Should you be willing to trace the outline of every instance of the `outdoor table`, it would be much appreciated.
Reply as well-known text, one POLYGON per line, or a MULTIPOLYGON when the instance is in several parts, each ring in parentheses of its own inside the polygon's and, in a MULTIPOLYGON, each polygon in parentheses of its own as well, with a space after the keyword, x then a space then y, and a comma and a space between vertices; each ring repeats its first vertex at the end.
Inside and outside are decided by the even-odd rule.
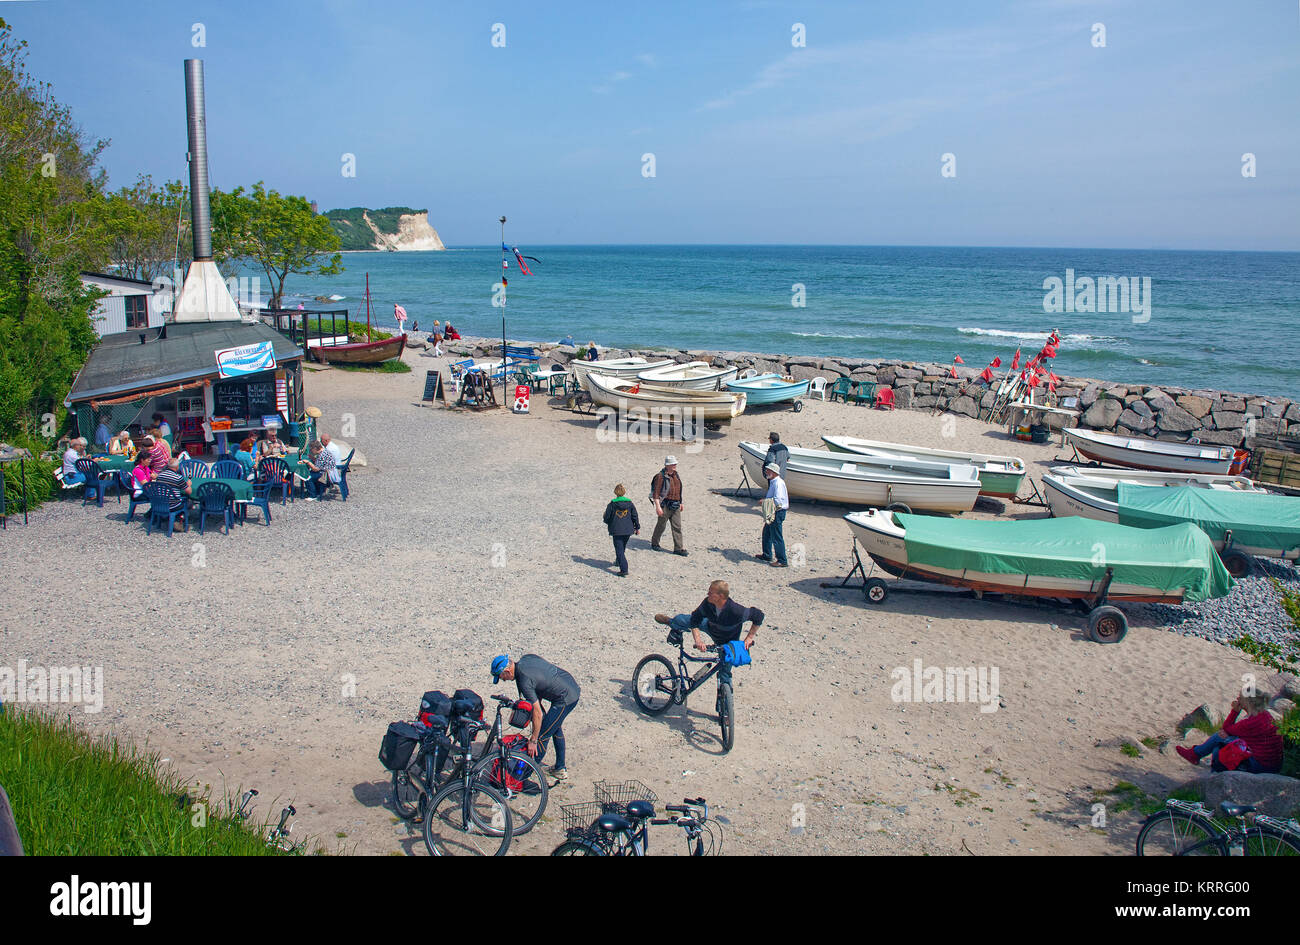
POLYGON ((1061 446, 1065 445, 1065 430, 1072 418, 1077 422, 1080 415, 1080 411, 1021 402, 1011 404, 1008 414, 1008 435, 1014 437, 1016 427, 1020 424, 1021 420, 1033 414, 1046 415, 1050 414, 1064 417, 1065 421, 1061 428, 1061 446))
POLYGON ((559 383, 561 392, 565 391, 567 384, 567 380, 570 375, 568 371, 556 368, 553 368, 546 371, 539 371, 535 372, 535 377, 539 380, 547 381, 548 393, 552 395, 555 393, 557 381, 559 383))
POLYGON ((253 499, 252 485, 248 480, 205 477, 191 479, 191 500, 196 502, 199 488, 202 484, 212 482, 224 484, 230 487, 234 494, 234 501, 240 501, 247 502, 253 499))
POLYGON ((114 455, 99 455, 91 457, 99 464, 102 472, 130 471, 134 466, 134 461, 129 459, 124 454, 118 454, 114 455))

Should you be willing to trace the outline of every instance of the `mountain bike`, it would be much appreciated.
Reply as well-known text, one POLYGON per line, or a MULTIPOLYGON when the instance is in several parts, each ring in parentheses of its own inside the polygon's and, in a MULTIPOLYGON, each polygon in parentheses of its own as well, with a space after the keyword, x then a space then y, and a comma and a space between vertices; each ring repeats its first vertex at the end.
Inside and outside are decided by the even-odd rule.
MULTIPOLYGON (((722 665, 718 645, 709 645, 706 652, 713 655, 696 657, 687 653, 683 633, 674 629, 668 635, 667 642, 678 647, 678 665, 675 670, 668 659, 659 654, 648 655, 637 664, 633 676, 633 695, 639 707, 648 714, 655 715, 661 714, 672 704, 685 705, 687 697, 718 671, 722 665), (692 676, 689 671, 688 662, 705 664, 692 676)), ((715 709, 721 730, 721 738, 724 754, 733 748, 735 734, 733 693, 730 684, 719 681, 715 709)))
POLYGON ((638 781, 620 785, 597 783, 598 801, 562 806, 567 838, 552 852, 553 856, 582 855, 605 856, 643 856, 648 854, 650 825, 676 825, 685 831, 688 854, 694 856, 714 855, 721 852, 721 828, 709 820, 705 798, 685 798, 682 805, 665 805, 672 817, 656 819, 653 803, 641 796, 621 804, 608 802, 611 792, 626 792, 634 785, 644 788, 638 781))
POLYGON ((1215 820, 1213 812, 1201 804, 1169 799, 1165 809, 1149 816, 1136 837, 1136 852, 1138 856, 1172 855, 1177 856, 1300 856, 1300 825, 1294 821, 1286 822, 1256 812, 1256 807, 1224 801, 1218 806, 1222 816, 1238 820, 1237 826, 1226 826, 1215 820), (1252 824, 1247 825, 1247 815, 1255 814, 1252 824))
POLYGON ((415 761, 402 772, 395 772, 394 783, 395 800, 399 803, 398 814, 407 819, 418 815, 422 820, 425 845, 431 855, 506 855, 513 832, 513 817, 504 796, 482 780, 475 780, 472 749, 473 738, 487 725, 473 718, 459 717, 450 722, 455 741, 443 732, 431 727, 422 739, 415 761), (452 770, 460 775, 439 784, 438 775, 442 762, 451 754, 457 766, 452 770))
MULTIPOLYGON (((502 740, 502 716, 506 709, 514 707, 515 701, 499 695, 493 695, 498 704, 497 714, 479 758, 472 762, 470 773, 473 781, 498 791, 505 799, 513 814, 513 835, 518 836, 528 832, 543 817, 550 790, 541 763, 525 752, 511 749, 502 740), (510 786, 510 780, 521 782, 517 789, 510 786)), ((462 778, 462 762, 457 758, 450 767, 440 763, 446 756, 438 757, 437 741, 427 745, 422 743, 420 750, 406 770, 393 772, 393 797, 395 811, 405 820, 416 816, 422 792, 414 776, 422 776, 425 783, 437 786, 462 778)))

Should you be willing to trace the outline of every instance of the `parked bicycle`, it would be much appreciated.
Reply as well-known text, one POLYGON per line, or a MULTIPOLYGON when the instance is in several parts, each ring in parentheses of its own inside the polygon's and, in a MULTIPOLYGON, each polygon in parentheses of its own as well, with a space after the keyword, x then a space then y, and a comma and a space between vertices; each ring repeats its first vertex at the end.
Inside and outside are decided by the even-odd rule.
POLYGON ((1136 837, 1137 856, 1173 855, 1178 856, 1300 856, 1300 825, 1294 820, 1287 822, 1256 812, 1256 807, 1224 801, 1218 807, 1223 817, 1237 819, 1237 826, 1225 826, 1214 818, 1213 812, 1199 803, 1168 799, 1165 809, 1149 816, 1136 837))
MULTIPOLYGON (((722 665, 718 645, 708 645, 706 656, 693 656, 686 651, 683 632, 674 629, 669 632, 667 642, 678 647, 678 665, 675 670, 669 659, 659 654, 648 655, 639 662, 633 673, 633 692, 635 700, 642 710, 651 715, 661 714, 672 704, 685 705, 687 697, 718 672, 722 665), (691 675, 687 662, 706 664, 691 675)), ((735 731, 733 694, 730 683, 719 681, 715 709, 721 730, 721 739, 724 752, 730 751, 734 744, 735 731)))
MULTIPOLYGON (((521 728, 524 724, 516 701, 496 694, 498 705, 496 717, 488 732, 487 740, 478 759, 471 762, 470 775, 474 783, 482 783, 502 794, 513 814, 513 836, 529 832, 543 816, 548 799, 549 787, 541 763, 518 747, 518 737, 502 736, 502 717, 508 709, 511 713, 510 725, 521 728)), ((447 746, 442 747, 442 757, 438 756, 438 745, 436 740, 427 746, 423 745, 406 770, 393 772, 393 798, 395 811, 404 819, 411 819, 419 813, 418 805, 423 792, 416 780, 417 776, 436 787, 461 779, 463 763, 460 756, 446 759, 447 746)))
POLYGON ((561 809, 566 829, 566 839, 552 852, 553 856, 589 855, 594 856, 648 856, 650 825, 674 825, 684 830, 689 855, 698 856, 713 855, 721 850, 721 829, 709 820, 705 798, 685 799, 682 805, 665 805, 671 817, 660 819, 655 817, 654 803, 656 796, 638 781, 616 784, 596 783, 597 800, 581 804, 563 805, 561 809))

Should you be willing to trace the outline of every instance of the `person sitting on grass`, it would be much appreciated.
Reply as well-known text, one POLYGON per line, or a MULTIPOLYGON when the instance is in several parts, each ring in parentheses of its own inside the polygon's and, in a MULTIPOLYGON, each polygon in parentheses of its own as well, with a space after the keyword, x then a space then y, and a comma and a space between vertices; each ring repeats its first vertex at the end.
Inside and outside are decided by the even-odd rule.
POLYGON ((1230 706, 1230 713, 1223 723, 1221 732, 1211 735, 1209 739, 1194 747, 1176 746, 1177 753, 1194 766, 1209 754, 1212 759, 1212 770, 1216 772, 1230 770, 1220 760, 1220 753, 1223 747, 1238 738, 1244 740, 1250 754, 1234 769, 1250 773, 1278 773, 1281 769, 1283 757, 1283 740, 1267 708, 1269 700, 1266 694, 1259 692, 1253 695, 1239 695, 1230 706), (1247 717, 1238 722, 1238 715, 1244 712, 1247 717))

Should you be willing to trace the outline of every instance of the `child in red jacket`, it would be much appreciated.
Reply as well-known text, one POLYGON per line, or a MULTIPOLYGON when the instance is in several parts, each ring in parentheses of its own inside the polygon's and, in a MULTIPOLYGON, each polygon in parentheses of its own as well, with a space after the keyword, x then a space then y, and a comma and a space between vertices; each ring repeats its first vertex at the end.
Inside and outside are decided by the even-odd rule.
POLYGON ((1272 717, 1267 710, 1268 698, 1264 693, 1249 696, 1239 695, 1231 705, 1229 715, 1223 724, 1221 731, 1195 747, 1177 746, 1179 755, 1194 765, 1207 755, 1212 755, 1212 770, 1217 771, 1229 770, 1218 760, 1221 747, 1238 738, 1244 739, 1251 754, 1235 770, 1251 773, 1277 773, 1281 769, 1283 754, 1283 742, 1272 717), (1246 718, 1238 721, 1238 714, 1246 712, 1246 718))

